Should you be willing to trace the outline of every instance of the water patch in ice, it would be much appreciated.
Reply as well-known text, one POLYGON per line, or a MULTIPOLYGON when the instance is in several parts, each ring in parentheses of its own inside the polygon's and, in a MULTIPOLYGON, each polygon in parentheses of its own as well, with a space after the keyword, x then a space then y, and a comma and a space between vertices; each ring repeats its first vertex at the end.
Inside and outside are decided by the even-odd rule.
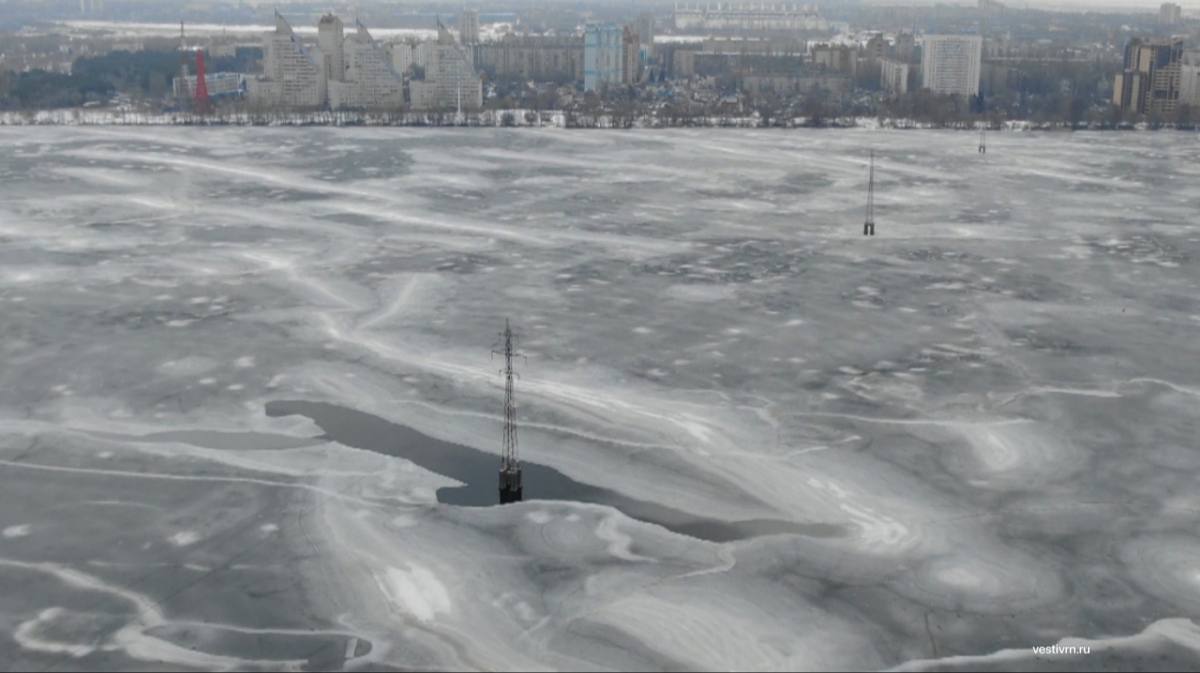
MULTIPOLYGON (((462 506, 494 506, 498 504, 496 456, 473 448, 436 439, 369 414, 331 404, 300 401, 274 401, 267 404, 267 415, 274 417, 298 414, 310 418, 326 432, 325 438, 348 446, 405 458, 428 470, 456 480, 464 485, 437 489, 436 498, 440 502, 462 506)), ((716 542, 724 542, 766 535, 791 534, 814 537, 840 537, 847 533, 843 527, 834 524, 797 522, 769 519, 725 521, 711 519, 647 501, 634 499, 611 490, 579 482, 550 467, 526 461, 522 464, 525 501, 554 500, 597 503, 614 507, 632 518, 656 524, 678 533, 716 542)), ((695 421, 684 428, 698 435, 706 431, 698 417, 695 421)))

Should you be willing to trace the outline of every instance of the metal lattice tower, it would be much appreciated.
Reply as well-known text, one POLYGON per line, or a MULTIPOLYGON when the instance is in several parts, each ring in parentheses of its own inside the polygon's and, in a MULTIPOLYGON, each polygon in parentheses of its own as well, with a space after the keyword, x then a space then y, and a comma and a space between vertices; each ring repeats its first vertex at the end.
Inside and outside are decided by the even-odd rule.
POLYGON ((195 90, 193 107, 194 111, 202 114, 206 114, 210 111, 209 96, 206 80, 205 54, 203 49, 196 50, 196 75, 197 79, 195 90))
POLYGON ((505 366, 502 372, 505 378, 504 423, 502 443, 501 462, 499 474, 499 495, 501 504, 522 501, 521 465, 518 454, 516 407, 514 393, 514 382, 513 357, 519 355, 514 349, 514 337, 508 320, 506 319, 505 329, 500 335, 502 343, 500 349, 493 349, 493 354, 502 354, 505 360, 505 366))
POLYGON ((863 234, 865 236, 869 235, 871 236, 875 235, 874 208, 874 153, 872 149, 870 156, 869 178, 867 199, 866 212, 863 234))

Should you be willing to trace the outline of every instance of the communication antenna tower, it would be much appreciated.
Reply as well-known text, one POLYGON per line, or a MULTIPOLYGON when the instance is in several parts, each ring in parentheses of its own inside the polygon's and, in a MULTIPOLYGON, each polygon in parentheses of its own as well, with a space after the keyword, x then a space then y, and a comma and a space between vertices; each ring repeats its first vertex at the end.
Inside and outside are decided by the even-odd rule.
POLYGON ((870 159, 869 176, 866 211, 863 233, 864 236, 875 236, 874 207, 874 153, 871 149, 870 159))
POLYGON ((499 347, 492 350, 493 355, 503 355, 506 367, 501 371, 505 378, 504 420, 501 459, 499 474, 499 499, 501 504, 505 504, 522 501, 521 465, 518 454, 516 407, 514 395, 514 382, 513 357, 524 357, 515 351, 513 331, 507 318, 504 331, 500 333, 499 347))
POLYGON ((188 51, 186 47, 186 39, 184 25, 184 23, 181 19, 180 24, 180 42, 179 46, 180 54, 180 70, 181 82, 186 82, 186 78, 188 74, 188 63, 187 61, 188 51))

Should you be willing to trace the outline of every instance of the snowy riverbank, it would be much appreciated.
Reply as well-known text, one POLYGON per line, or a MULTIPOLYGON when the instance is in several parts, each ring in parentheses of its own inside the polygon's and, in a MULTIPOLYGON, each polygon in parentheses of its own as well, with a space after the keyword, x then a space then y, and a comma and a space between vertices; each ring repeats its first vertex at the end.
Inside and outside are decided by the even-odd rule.
MULTIPOLYGON (((807 118, 799 117, 780 123, 766 123, 760 115, 717 116, 671 119, 647 115, 631 118, 609 115, 589 115, 564 111, 506 110, 490 110, 477 113, 383 113, 318 111, 265 113, 233 112, 202 116, 187 112, 148 113, 123 109, 73 109, 0 112, 0 126, 265 126, 276 127, 299 126, 369 126, 426 127, 431 126, 595 128, 604 129, 663 128, 812 128, 807 118)), ((984 125, 980 122, 962 122, 946 125, 903 119, 868 117, 845 117, 826 120, 818 126, 825 128, 847 128, 925 130, 943 129, 976 130, 984 125)), ((1035 131, 1072 130, 1066 124, 1012 120, 988 128, 1009 131, 1035 131)), ((1116 128, 1093 126, 1074 130, 1151 130, 1147 123, 1116 128)), ((1170 126, 1162 126, 1162 130, 1175 130, 1170 126)))

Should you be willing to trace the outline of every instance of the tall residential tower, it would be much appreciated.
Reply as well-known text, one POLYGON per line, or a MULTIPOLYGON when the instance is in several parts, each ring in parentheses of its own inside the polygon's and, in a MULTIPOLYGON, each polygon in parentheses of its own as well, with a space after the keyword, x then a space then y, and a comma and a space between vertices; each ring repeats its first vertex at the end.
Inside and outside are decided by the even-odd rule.
POLYGON ((325 69, 319 59, 319 53, 314 53, 303 45, 283 16, 276 12, 276 30, 267 36, 264 46, 264 69, 261 76, 247 80, 247 92, 253 102, 262 105, 294 108, 317 107, 324 105, 327 99, 325 69))
POLYGON ((1112 103, 1126 113, 1168 115, 1174 113, 1180 98, 1183 38, 1158 38, 1150 39, 1134 38, 1126 46, 1124 56, 1124 70, 1115 76, 1112 103))
POLYGON ((342 21, 336 16, 332 14, 326 14, 318 21, 318 45, 322 58, 322 64, 327 81, 343 81, 345 76, 344 37, 344 27, 342 21))
POLYGON ((977 35, 926 35, 923 40, 922 57, 922 86, 936 93, 964 96, 978 96, 980 87, 982 37, 977 35))
POLYGON ((433 44, 425 70, 425 79, 409 82, 413 108, 419 110, 479 110, 482 106, 482 82, 473 65, 473 55, 438 21, 438 41, 433 44))
POLYGON ((613 23, 595 23, 586 25, 584 37, 584 91, 599 91, 608 86, 616 86, 622 84, 624 67, 624 43, 625 31, 619 26, 613 23))
POLYGON ((479 12, 476 10, 471 10, 463 9, 458 16, 458 26, 459 40, 464 46, 475 45, 480 42, 480 27, 479 12))

